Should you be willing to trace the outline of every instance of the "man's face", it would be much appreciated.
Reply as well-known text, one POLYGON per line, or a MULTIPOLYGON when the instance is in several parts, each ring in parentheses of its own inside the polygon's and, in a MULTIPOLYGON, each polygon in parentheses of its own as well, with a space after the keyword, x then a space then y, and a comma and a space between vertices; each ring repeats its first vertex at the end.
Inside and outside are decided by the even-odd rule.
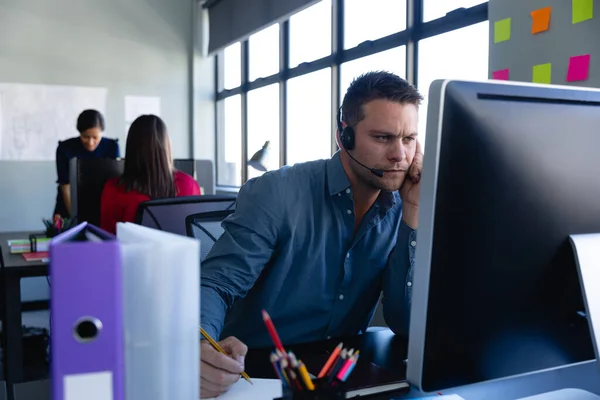
POLYGON ((380 190, 391 191, 398 190, 402 184, 415 155, 418 126, 418 111, 417 106, 410 104, 403 104, 378 98, 363 105, 364 118, 354 127, 355 133, 355 145, 352 151, 354 157, 369 167, 384 171, 384 176, 380 178, 361 166, 354 162, 350 163, 353 172, 359 179, 368 185, 380 190))

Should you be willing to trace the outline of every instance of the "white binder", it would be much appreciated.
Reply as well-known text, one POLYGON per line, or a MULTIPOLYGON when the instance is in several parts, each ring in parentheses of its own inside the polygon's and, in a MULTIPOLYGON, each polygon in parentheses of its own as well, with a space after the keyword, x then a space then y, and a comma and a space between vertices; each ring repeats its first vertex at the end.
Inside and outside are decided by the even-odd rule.
POLYGON ((125 354, 125 391, 127 400, 154 400, 199 399, 199 356, 200 296, 200 243, 194 239, 157 230, 130 223, 117 223, 117 236, 122 246, 123 267, 125 354))

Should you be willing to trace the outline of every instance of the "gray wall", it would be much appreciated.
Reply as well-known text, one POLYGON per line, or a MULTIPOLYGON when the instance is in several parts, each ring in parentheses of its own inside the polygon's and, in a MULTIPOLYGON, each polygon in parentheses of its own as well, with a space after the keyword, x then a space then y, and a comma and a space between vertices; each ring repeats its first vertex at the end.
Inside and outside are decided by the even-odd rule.
MULTIPOLYGON (((508 68, 510 69, 509 80, 528 82, 532 82, 532 70, 534 65, 552 62, 551 84, 600 87, 600 46, 597 37, 600 32, 600 18, 596 18, 575 24, 572 23, 571 0, 490 0, 489 5, 490 34, 489 55, 489 75, 491 79, 493 71, 508 68), (570 56, 576 56, 582 54, 591 54, 591 60, 588 81, 566 82, 566 75, 570 56), (530 34, 532 19, 529 12, 549 6, 552 8, 549 30, 534 35, 530 34), (494 44, 494 23, 499 20, 511 17, 511 36, 510 40, 494 44)), ((597 0, 595 6, 597 14, 600 4, 597 0)))
POLYGON ((190 98, 192 31, 192 0, 1 0, 0 5, 0 82, 52 84, 80 86, 100 86, 108 89, 107 122, 106 136, 120 138, 123 148, 126 138, 124 100, 125 95, 156 96, 161 97, 161 114, 168 126, 172 137, 174 157, 181 158, 191 157, 190 136, 190 98))

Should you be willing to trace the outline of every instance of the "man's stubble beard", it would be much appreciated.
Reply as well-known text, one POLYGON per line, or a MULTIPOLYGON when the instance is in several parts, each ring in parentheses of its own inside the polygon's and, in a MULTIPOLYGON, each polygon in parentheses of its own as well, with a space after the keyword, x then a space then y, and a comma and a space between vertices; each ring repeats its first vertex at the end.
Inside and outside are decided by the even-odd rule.
MULTIPOLYGON (((352 161, 351 168, 355 175, 361 183, 367 186, 375 189, 384 191, 388 192, 392 192, 398 190, 402 184, 406 173, 399 175, 397 179, 392 180, 383 178, 384 177, 380 178, 367 169, 352 161)), ((384 175, 385 178, 385 172, 384 175)))

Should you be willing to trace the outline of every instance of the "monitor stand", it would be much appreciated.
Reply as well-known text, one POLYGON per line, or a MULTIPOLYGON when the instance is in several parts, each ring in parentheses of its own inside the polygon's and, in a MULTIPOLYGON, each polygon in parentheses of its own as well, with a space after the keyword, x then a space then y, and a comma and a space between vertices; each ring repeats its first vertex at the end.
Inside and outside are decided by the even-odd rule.
POLYGON ((516 400, 599 400, 600 396, 596 395, 592 393, 581 389, 567 388, 568 389, 563 389, 544 393, 532 396, 521 398, 516 400))
MULTIPOLYGON (((600 310, 598 297, 600 285, 600 234, 580 234, 578 235, 570 235, 570 243, 572 247, 586 311, 592 342, 597 360, 600 360, 600 332, 598 332, 598 321, 596 321, 600 316, 600 310)), ((567 388, 522 398, 517 400, 600 400, 600 396, 581 389, 567 388)), ((592 374, 589 378, 591 382, 600 380, 600 366, 597 366, 597 372, 592 374)))

